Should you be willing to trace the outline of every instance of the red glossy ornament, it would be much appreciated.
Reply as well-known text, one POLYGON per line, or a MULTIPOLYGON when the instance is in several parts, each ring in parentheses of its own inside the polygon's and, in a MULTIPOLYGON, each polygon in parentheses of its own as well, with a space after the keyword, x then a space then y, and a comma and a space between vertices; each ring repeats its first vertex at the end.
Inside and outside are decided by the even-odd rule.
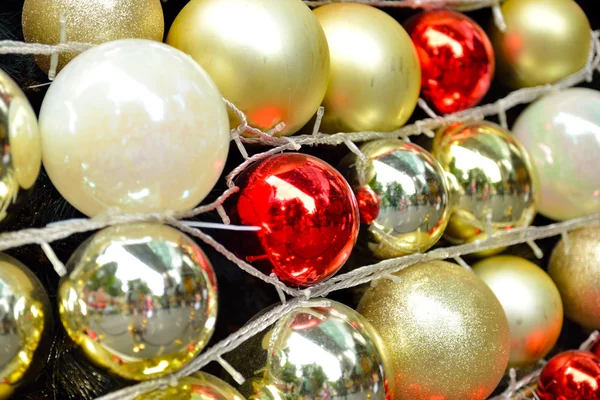
POLYGON ((493 77, 495 66, 494 51, 488 36, 478 24, 463 14, 448 10, 435 10, 421 13, 408 20, 405 24, 406 29, 412 39, 419 57, 422 74, 422 96, 441 113, 446 114, 463 110, 477 105, 487 93, 493 77))
POLYGON ((380 211, 379 200, 377 195, 370 186, 364 186, 357 189, 355 193, 357 199, 360 217, 360 221, 362 224, 369 225, 376 219, 380 211))
POLYGON ((274 272, 280 280, 296 286, 308 286, 322 281, 337 272, 348 258, 357 239, 359 224, 357 201, 349 185, 339 172, 322 160, 305 154, 295 153, 285 153, 269 157, 252 165, 238 176, 234 182, 241 190, 227 202, 228 213, 233 223, 261 227, 261 231, 239 233, 233 243, 239 256, 266 273, 274 272))
POLYGON ((538 381, 538 392, 542 400, 596 400, 600 399, 600 359, 590 352, 578 351, 567 351, 556 356, 550 360, 543 369, 538 381))

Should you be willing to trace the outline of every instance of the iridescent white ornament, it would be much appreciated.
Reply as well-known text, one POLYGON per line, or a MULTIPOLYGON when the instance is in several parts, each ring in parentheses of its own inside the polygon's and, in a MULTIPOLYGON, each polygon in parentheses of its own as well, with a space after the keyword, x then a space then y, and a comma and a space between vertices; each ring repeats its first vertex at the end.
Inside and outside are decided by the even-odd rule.
POLYGON ((53 183, 66 200, 82 212, 92 216, 112 207, 128 212, 186 211, 197 205, 210 191, 222 172, 229 148, 229 125, 226 107, 216 86, 206 72, 186 54, 165 44, 147 40, 127 39, 102 44, 79 55, 61 71, 46 94, 40 114, 43 163, 53 183))
POLYGON ((513 133, 520 139, 526 148, 539 175, 539 212, 547 217, 557 220, 565 220, 600 213, 600 127, 600 92, 585 88, 572 88, 545 96, 528 107, 518 118, 513 128, 513 133))

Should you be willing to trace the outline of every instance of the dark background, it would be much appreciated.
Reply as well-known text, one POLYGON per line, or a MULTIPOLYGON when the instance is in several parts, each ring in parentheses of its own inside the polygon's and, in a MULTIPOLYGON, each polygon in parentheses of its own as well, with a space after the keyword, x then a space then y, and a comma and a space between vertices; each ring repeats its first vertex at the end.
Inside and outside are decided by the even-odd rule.
MULTIPOLYGON (((94 367, 75 349, 64 333, 60 323, 55 323, 55 337, 51 348, 47 366, 34 382, 21 389, 13 398, 34 399, 75 399, 92 398, 128 384, 94 367)), ((209 346, 238 329, 254 315, 266 307, 278 301, 275 289, 247 275, 206 245, 201 245, 211 260, 216 272, 220 290, 219 313, 216 331, 209 346)), ((24 203, 22 209, 0 224, 0 232, 12 231, 25 228, 42 227, 50 222, 83 216, 66 202, 53 187, 43 170, 36 185, 24 203)), ((31 56, 0 56, 0 66, 20 84, 37 113, 47 88, 27 89, 31 85, 47 82, 47 77, 38 69, 31 56)), ((21 247, 7 251, 34 271, 46 287, 55 306, 58 277, 38 245, 21 247)), ((21 11, 24 0, 0 0, 0 39, 22 40, 21 23, 21 11)), ((573 323, 566 321, 556 351, 577 347, 589 334, 573 323)), ((303 147, 301 151, 312 154, 336 165, 347 152, 346 146, 303 147)), ((527 245, 512 246, 507 252, 525 257, 545 267, 551 250, 558 238, 553 238, 537 242, 546 255, 541 261, 536 259, 527 245)), ((60 259, 65 263, 77 247, 90 234, 77 234, 51 245, 60 259)), ((166 25, 165 34, 179 11, 186 4, 187 0, 170 0, 163 4, 166 25)), ((354 290, 333 293, 330 297, 354 307, 360 297, 361 287, 354 290)), ((593 29, 600 29, 600 14, 594 12, 594 0, 577 1, 589 17, 593 29)), ((495 82, 482 104, 488 103, 506 95, 509 90, 495 82)), ((488 9, 467 13, 485 28, 491 23, 491 11, 488 9)), ((377 261, 354 255, 339 273, 377 261)), ((415 14, 414 10, 394 8, 385 10, 400 22, 415 14)), ((242 161, 237 148, 232 146, 226 169, 223 176, 242 161)), ((222 179, 203 203, 211 202, 226 188, 222 179)), ((524 107, 517 107, 507 112, 509 126, 524 107)), ((214 363, 208 366, 207 370, 217 375, 223 374, 218 365, 214 363)), ((221 222, 215 213, 201 216, 203 220, 221 222)), ((410 122, 426 117, 418 108, 410 122)), ((539 216, 533 224, 542 225, 552 222, 539 216)), ((428 149, 427 138, 418 138, 413 140, 428 149)), ((584 86, 600 89, 600 79, 584 86)), ((254 148, 249 151, 260 152, 261 148, 254 148)), ((442 241, 437 246, 448 245, 442 241)), ((208 232, 217 236, 219 232, 208 232)))

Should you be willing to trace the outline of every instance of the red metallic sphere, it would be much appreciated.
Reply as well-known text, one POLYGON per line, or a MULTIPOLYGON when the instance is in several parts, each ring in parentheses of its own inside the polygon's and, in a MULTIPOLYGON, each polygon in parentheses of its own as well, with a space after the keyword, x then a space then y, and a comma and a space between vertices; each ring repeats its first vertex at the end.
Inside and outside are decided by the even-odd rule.
POLYGON ((360 217, 360 221, 362 224, 369 225, 376 219, 379 213, 380 209, 379 200, 377 195, 370 186, 364 186, 357 189, 355 193, 357 199, 360 217))
POLYGON ((232 223, 260 227, 261 231, 240 233, 235 239, 233 245, 239 256, 266 273, 274 272, 280 280, 295 286, 308 286, 322 281, 337 272, 349 257, 358 235, 359 221, 357 202, 349 185, 339 172, 322 160, 305 154, 295 153, 285 153, 269 157, 252 165, 240 174, 235 181, 240 190, 226 205, 232 223))
POLYGON ((569 351, 557 355, 549 361, 542 371, 538 383, 538 391, 541 399, 546 400, 596 400, 600 399, 600 359, 590 352, 576 351, 569 351))
POLYGON ((495 66, 494 52, 488 36, 478 24, 463 14, 448 10, 435 10, 421 13, 408 20, 404 26, 411 37, 419 57, 422 74, 422 95, 427 102, 443 114, 452 113, 470 108, 478 104, 488 91, 493 77, 495 66))

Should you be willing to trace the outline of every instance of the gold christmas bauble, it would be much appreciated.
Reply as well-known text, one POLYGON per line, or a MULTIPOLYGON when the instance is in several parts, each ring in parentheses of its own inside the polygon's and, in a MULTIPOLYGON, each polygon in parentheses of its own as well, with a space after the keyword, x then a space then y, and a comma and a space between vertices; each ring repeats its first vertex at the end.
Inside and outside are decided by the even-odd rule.
MULTIPOLYGON (((22 15, 23 34, 25 41, 32 43, 55 44, 60 43, 60 22, 63 17, 66 23, 66 41, 77 42, 97 44, 110 41, 127 38, 136 38, 162 41, 164 33, 164 18, 160 0, 25 0, 22 15)), ((61 70, 77 53, 60 53, 57 71, 61 70)), ((36 56, 36 60, 39 66, 47 73, 50 67, 50 56, 36 56)))
POLYGON ((595 226, 577 230, 568 234, 568 244, 563 239, 557 244, 553 251, 549 262, 548 273, 555 283, 561 295, 566 317, 587 328, 594 329, 600 329, 600 227, 595 226))
POLYGON ((590 23, 583 11, 574 0, 508 0, 503 2, 501 9, 506 26, 506 32, 501 32, 494 23, 490 28, 490 37, 495 51, 497 63, 497 74, 502 81, 514 88, 520 88, 553 83, 570 75, 583 68, 587 61, 591 44, 590 23))
POLYGON ((11 212, 11 205, 21 203, 28 189, 32 188, 38 176, 42 161, 40 133, 37 118, 28 100, 17 84, 13 81, 7 73, 0 69, 0 222, 11 212))
POLYGON ((511 349, 509 361, 509 367, 519 367, 529 365, 545 357, 555 344, 560 334, 563 321, 563 308, 560 294, 553 281, 541 268, 524 258, 506 255, 487 258, 472 265, 474 273, 490 287, 502 305, 508 319, 511 341, 511 349))
POLYGON ((248 380, 239 390, 250 399, 260 400, 325 398, 336 400, 355 398, 362 399, 383 400, 393 393, 393 382, 387 381, 393 374, 377 333, 364 318, 355 311, 337 302, 328 300, 330 305, 322 305, 322 300, 311 300, 303 307, 291 311, 268 329, 248 340, 228 355, 227 360, 248 380))
MULTIPOLYGON (((326 91, 329 74, 329 51, 323 29, 308 7, 300 0, 192 0, 184 7, 175 20, 168 33, 167 43, 191 55, 209 74, 220 89, 221 94, 245 113, 251 126, 267 131, 283 121, 286 125, 281 135, 291 135, 307 123, 319 107, 326 91)), ((232 117, 232 126, 237 126, 240 121, 232 117)))
POLYGON ((529 156, 520 141, 509 132, 498 125, 484 121, 455 123, 439 130, 434 140, 432 153, 448 174, 453 205, 450 220, 445 234, 451 241, 460 243, 486 238, 489 224, 493 233, 529 226, 535 216, 537 200, 537 176, 532 166, 529 156))
POLYGON ((192 375, 181 378, 176 386, 163 389, 158 389, 139 396, 134 400, 245 400, 243 396, 235 389, 225 382, 207 373, 199 371, 192 375))
POLYGON ((395 274, 397 281, 383 279, 367 291, 360 302, 358 310, 378 331, 387 350, 395 372, 394 400, 428 400, 433 399, 460 400, 484 400, 492 392, 503 376, 508 360, 510 349, 510 339, 508 323, 501 305, 492 291, 474 274, 459 266, 444 261, 434 261, 411 266, 395 274))
POLYGON ((361 220, 361 231, 358 246, 379 258, 391 258, 418 252, 424 252, 434 245, 442 235, 448 221, 450 210, 447 184, 444 172, 433 156, 419 146, 396 139, 383 139, 369 142, 360 147, 361 152, 366 156, 366 160, 359 159, 354 153, 350 153, 342 162, 340 170, 353 188, 358 201, 361 220))
POLYGON ((213 333, 217 312, 217 289, 214 273, 206 256, 193 240, 173 228, 159 224, 141 223, 110 227, 99 232, 83 243, 71 257, 67 265, 69 273, 61 281, 58 292, 59 312, 63 324, 70 337, 79 345, 87 357, 100 366, 126 379, 141 380, 151 379, 177 371, 199 353, 213 333))
POLYGON ((0 254, 0 399, 8 399, 17 387, 26 380, 34 377, 44 364, 46 354, 42 354, 48 349, 49 340, 52 336, 52 311, 47 294, 39 281, 29 269, 17 260, 5 254, 0 254))
POLYGON ((323 104, 325 111, 321 126, 324 132, 331 133, 349 131, 391 131, 404 125, 415 109, 419 96, 421 81, 420 63, 412 40, 402 26, 385 12, 367 5, 351 3, 338 3, 319 7, 313 11, 323 27, 329 46, 331 58, 331 76, 323 104))

